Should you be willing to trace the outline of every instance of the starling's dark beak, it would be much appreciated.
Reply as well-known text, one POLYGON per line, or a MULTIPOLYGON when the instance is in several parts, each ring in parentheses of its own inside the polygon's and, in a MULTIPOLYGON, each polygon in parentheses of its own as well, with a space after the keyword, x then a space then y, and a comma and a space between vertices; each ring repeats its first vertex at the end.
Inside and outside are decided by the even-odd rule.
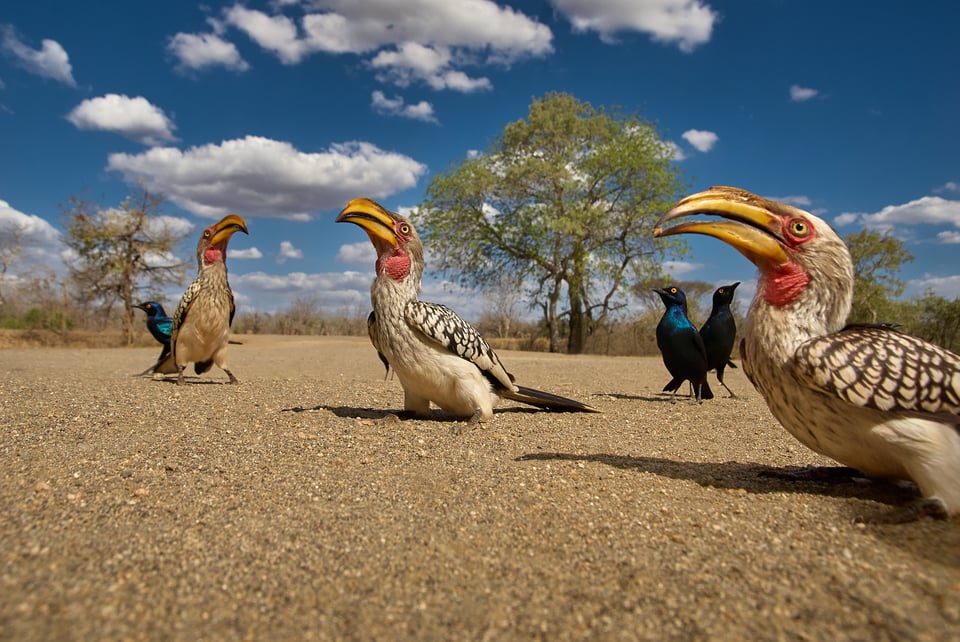
POLYGON ((790 258, 786 251, 781 237, 782 223, 781 218, 757 201, 757 197, 736 188, 716 187, 684 198, 657 223, 653 233, 656 238, 678 234, 694 233, 715 237, 733 247, 758 266, 765 265, 778 266, 788 262, 790 258), (692 220, 664 228, 665 223, 693 215, 719 216, 724 220, 692 220))
POLYGON ((337 217, 335 222, 351 222, 363 228, 380 255, 386 249, 396 249, 399 245, 398 239, 394 230, 395 219, 389 212, 376 202, 366 198, 357 198, 350 201, 337 217))

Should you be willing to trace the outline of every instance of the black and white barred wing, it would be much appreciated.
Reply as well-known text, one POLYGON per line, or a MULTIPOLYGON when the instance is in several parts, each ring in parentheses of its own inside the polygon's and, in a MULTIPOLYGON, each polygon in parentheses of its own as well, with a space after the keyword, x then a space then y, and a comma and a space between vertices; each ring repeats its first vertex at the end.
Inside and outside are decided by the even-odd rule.
POLYGON ((183 324, 193 300, 203 287, 199 275, 189 286, 182 296, 174 314, 173 321, 173 330, 172 334, 175 340, 175 334, 183 324))
POLYGON ((938 346, 912 336, 877 326, 851 326, 839 332, 807 341, 798 348, 796 355, 797 373, 802 381, 825 392, 834 394, 855 405, 886 411, 956 415, 960 414, 960 357, 938 346))
POLYGON ((154 373, 172 374, 178 371, 175 359, 179 332, 186 318, 192 303, 201 288, 200 280, 198 276, 183 294, 173 316, 173 326, 171 331, 170 350, 161 355, 154 369, 154 373))
POLYGON ((385 378, 389 375, 390 369, 389 361, 383 353, 378 341, 376 330, 376 315, 375 311, 371 311, 368 316, 367 321, 367 329, 370 340, 377 353, 379 359, 386 369, 385 378))
POLYGON ((430 341, 448 350, 452 353, 475 364, 485 375, 498 381, 504 387, 511 390, 515 387, 512 382, 513 377, 506 371, 495 352, 477 331, 452 310, 444 305, 412 300, 405 308, 405 318, 409 325, 421 333, 430 341))

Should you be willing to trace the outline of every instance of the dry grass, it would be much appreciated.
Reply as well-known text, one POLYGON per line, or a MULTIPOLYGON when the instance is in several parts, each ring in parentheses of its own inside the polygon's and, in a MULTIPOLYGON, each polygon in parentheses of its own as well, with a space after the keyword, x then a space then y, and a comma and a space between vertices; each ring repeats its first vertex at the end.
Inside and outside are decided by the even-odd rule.
MULTIPOLYGON (((57 331, 36 329, 22 330, 0 329, 0 349, 65 348, 113 348, 126 347, 122 331, 93 331, 75 330, 62 333, 57 331)), ((135 347, 144 347, 156 343, 149 335, 145 334, 135 342, 135 347)))

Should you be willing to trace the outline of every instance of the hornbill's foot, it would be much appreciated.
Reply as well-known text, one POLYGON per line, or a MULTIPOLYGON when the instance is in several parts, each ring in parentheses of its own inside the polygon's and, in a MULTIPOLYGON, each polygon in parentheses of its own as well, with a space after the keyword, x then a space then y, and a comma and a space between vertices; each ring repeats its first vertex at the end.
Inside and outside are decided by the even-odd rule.
POLYGON ((419 416, 417 412, 412 410, 405 409, 395 413, 397 417, 401 420, 406 420, 415 419, 419 416))
POLYGON ((483 421, 483 415, 482 410, 478 409, 464 422, 459 421, 452 424, 449 429, 449 433, 452 435, 458 435, 462 434, 465 425, 471 428, 475 428, 481 426, 483 421))
POLYGON ((228 383, 231 384, 239 384, 239 381, 232 372, 224 368, 224 372, 228 375, 229 379, 228 383))
POLYGON ((868 516, 858 516, 853 519, 853 523, 876 524, 898 524, 910 522, 926 517, 943 520, 948 518, 949 514, 945 505, 942 500, 925 498, 916 500, 905 505, 883 512, 868 516))
POLYGON ((841 483, 850 482, 855 479, 864 479, 864 474, 854 468, 842 466, 808 466, 803 468, 783 469, 774 469, 759 471, 758 476, 801 482, 830 483, 841 483))

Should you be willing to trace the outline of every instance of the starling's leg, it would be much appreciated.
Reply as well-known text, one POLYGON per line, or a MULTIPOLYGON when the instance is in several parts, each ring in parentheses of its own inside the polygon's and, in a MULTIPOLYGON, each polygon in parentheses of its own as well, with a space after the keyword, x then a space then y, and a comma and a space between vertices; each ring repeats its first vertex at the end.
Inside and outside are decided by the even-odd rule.
POLYGON ((721 385, 727 390, 731 398, 737 398, 737 396, 721 379, 720 381, 721 385))

